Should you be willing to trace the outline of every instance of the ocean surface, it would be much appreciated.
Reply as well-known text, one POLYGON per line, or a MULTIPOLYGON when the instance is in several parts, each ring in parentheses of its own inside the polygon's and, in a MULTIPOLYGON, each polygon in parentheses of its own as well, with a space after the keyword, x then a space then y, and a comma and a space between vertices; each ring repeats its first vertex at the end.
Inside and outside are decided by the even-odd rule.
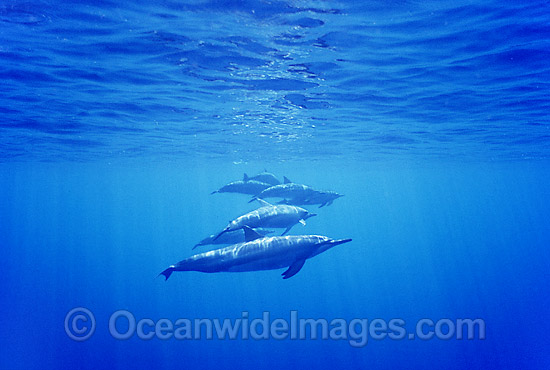
MULTIPOLYGON (((489 369, 550 369, 550 3, 546 1, 515 2, 325 1, 4 1, 0 3, 0 250, 1 263, 0 369, 489 369), (316 234, 353 240, 308 260, 298 275, 283 281, 280 270, 236 273, 175 272, 167 282, 157 274, 169 266, 209 247, 191 248, 206 236, 222 231, 228 221, 258 207, 246 194, 209 194, 227 183, 266 171, 313 187, 345 194, 330 206, 304 205, 318 215, 293 228, 290 234, 316 234), (312 338, 311 330, 302 338, 207 338, 208 328, 198 330, 199 339, 162 338, 153 325, 185 319, 227 320, 261 319, 266 311, 274 319, 306 318, 348 322, 348 338, 312 338), (451 324, 462 318, 483 321, 472 339, 443 334, 421 340, 414 326, 422 319, 451 324), (375 329, 361 346, 350 335, 375 319, 403 321, 409 338, 377 338, 375 329), (108 323, 119 309, 131 313, 154 338, 117 339, 108 323), (69 315, 73 309, 91 313, 95 318, 69 315)), ((114 326, 119 333, 130 329, 123 318, 114 326)))

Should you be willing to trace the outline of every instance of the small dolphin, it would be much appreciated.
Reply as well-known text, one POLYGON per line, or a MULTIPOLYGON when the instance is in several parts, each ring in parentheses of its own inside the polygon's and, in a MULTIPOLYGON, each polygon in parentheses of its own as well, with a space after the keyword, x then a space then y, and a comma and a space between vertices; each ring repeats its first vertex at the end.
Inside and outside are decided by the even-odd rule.
POLYGON ((302 198, 284 199, 277 204, 302 205, 311 205, 320 204, 319 209, 326 205, 327 206, 331 205, 335 199, 344 196, 332 191, 317 191, 317 194, 312 194, 307 198, 302 198))
MULTIPOLYGON (((195 249, 199 246, 217 244, 234 244, 246 241, 245 240, 245 236, 244 231, 239 229, 225 233, 215 240, 216 234, 211 235, 198 243, 191 249, 195 249)), ((263 235, 267 235, 273 233, 273 230, 271 230, 260 228, 255 229, 255 231, 263 235)))
POLYGON ((315 256, 337 245, 349 242, 353 239, 346 239, 334 240, 325 236, 311 235, 265 237, 249 228, 244 226, 246 237, 245 242, 195 255, 181 261, 169 267, 160 273, 167 280, 174 271, 196 271, 208 273, 219 272, 237 272, 267 270, 277 269, 288 267, 282 274, 284 280, 297 274, 303 266, 306 260, 315 256))
POLYGON ((211 194, 227 192, 236 193, 248 194, 252 195, 256 195, 265 189, 266 189, 272 186, 269 184, 253 180, 248 181, 244 181, 235 181, 228 184, 224 186, 218 190, 211 193, 211 194))
POLYGON ((305 220, 316 215, 302 208, 289 205, 273 205, 260 199, 256 199, 262 204, 262 207, 241 216, 229 222, 228 226, 217 235, 213 240, 217 240, 222 235, 227 232, 240 229, 246 226, 253 228, 261 227, 274 228, 286 228, 282 235, 285 235, 295 224, 299 222, 305 225, 305 220))
POLYGON ((252 177, 250 177, 245 173, 243 177, 243 181, 247 182, 248 181, 253 180, 269 184, 272 186, 281 184, 281 183, 276 177, 276 176, 271 173, 267 172, 267 170, 266 170, 262 173, 260 173, 252 177))
POLYGON ((280 185, 272 186, 263 190, 252 198, 249 203, 258 198, 264 199, 265 198, 274 198, 274 197, 290 199, 307 199, 318 194, 318 191, 306 185, 285 182, 285 183, 280 185))

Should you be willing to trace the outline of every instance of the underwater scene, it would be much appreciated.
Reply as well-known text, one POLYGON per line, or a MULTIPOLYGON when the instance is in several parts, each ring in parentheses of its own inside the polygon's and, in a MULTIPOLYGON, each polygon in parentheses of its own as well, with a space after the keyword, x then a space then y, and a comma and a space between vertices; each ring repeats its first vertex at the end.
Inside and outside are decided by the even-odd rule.
POLYGON ((0 369, 550 369, 550 12, 549 2, 289 1, 162 0, 149 2, 6 0, 0 3, 0 251, 2 266, 0 318, 0 369))

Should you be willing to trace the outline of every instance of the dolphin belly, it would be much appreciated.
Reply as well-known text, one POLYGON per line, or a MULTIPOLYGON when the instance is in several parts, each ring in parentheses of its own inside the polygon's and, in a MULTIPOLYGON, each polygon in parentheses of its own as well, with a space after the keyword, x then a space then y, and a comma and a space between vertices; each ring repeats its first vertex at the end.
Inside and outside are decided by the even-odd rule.
POLYGON ((224 271, 231 272, 245 272, 249 271, 272 270, 279 269, 287 267, 295 261, 296 257, 286 256, 280 257, 276 256, 271 258, 261 259, 240 264, 234 264, 224 271))
POLYGON ((284 228, 286 228, 295 224, 299 221, 298 215, 293 216, 285 215, 270 217, 260 221, 260 227, 284 228))

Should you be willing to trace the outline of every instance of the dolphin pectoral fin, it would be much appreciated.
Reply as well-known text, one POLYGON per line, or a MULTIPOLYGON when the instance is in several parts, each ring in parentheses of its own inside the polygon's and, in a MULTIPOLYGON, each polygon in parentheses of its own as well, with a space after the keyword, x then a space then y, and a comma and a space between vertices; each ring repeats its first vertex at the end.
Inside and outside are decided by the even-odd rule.
POLYGON ((260 198, 255 198, 255 200, 257 200, 261 205, 262 206, 271 206, 273 205, 268 202, 260 198))
POLYGON ((283 279, 287 279, 297 274, 301 269, 305 263, 306 259, 304 257, 303 259, 299 259, 293 262, 286 271, 282 273, 283 279))
POLYGON ((284 184, 288 184, 293 182, 290 180, 289 180, 285 175, 284 178, 284 184))
POLYGON ((165 282, 169 278, 175 269, 175 266, 173 265, 171 266, 165 270, 161 272, 158 276, 162 275, 165 276, 165 282))
POLYGON ((264 238, 265 236, 257 232, 251 228, 247 226, 244 226, 243 228, 245 236, 245 242, 247 242, 255 240, 260 238, 264 238))
POLYGON ((211 195, 214 194, 218 193, 220 191, 217 190, 215 191, 214 191, 210 193, 211 195))
POLYGON ((323 206, 327 205, 326 201, 325 203, 323 203, 318 207, 320 208, 325 207, 323 206))
POLYGON ((280 235, 282 236, 286 234, 290 231, 293 226, 293 225, 289 227, 280 235))
POLYGON ((298 221, 298 222, 304 226, 306 225, 306 224, 305 220, 301 219, 298 221))

